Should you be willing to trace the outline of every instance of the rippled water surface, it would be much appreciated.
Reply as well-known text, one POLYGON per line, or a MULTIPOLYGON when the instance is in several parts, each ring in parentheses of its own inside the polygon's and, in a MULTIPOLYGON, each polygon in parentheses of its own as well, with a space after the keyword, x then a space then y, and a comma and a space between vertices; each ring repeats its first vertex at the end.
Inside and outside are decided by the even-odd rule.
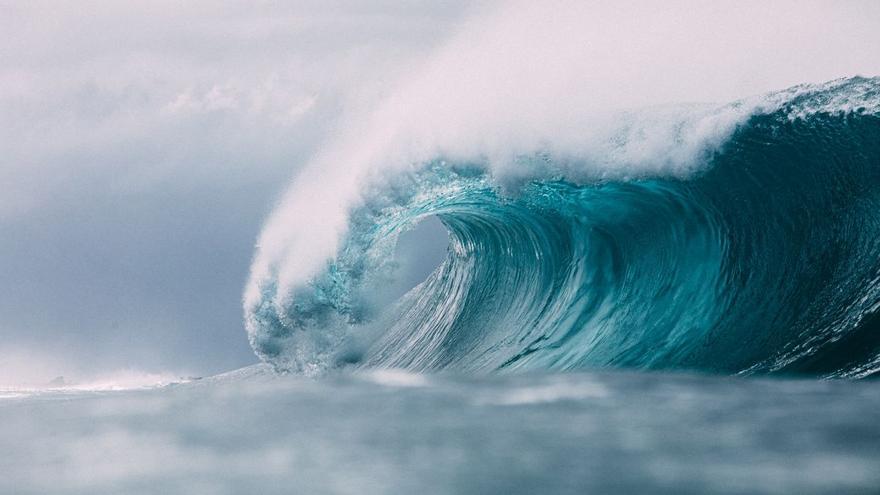
POLYGON ((0 493, 129 493, 421 493, 877 493, 880 480, 880 382, 831 381, 713 377, 623 372, 474 377, 411 374, 395 371, 343 374, 317 379, 275 375, 256 367, 223 376, 147 390, 100 392, 58 390, 39 393, 3 393, 0 408, 0 493))

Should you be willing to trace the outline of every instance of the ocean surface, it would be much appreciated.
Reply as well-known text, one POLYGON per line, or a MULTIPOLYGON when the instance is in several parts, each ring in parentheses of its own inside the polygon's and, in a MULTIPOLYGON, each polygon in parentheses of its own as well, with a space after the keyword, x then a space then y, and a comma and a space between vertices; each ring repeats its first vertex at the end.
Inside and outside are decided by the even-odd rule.
POLYGON ((491 493, 780 493, 876 493, 880 485, 880 384, 875 381, 831 381, 716 377, 680 374, 612 372, 480 376, 429 375, 390 370, 337 374, 318 379, 277 375, 259 366, 226 375, 153 389, 105 392, 59 390, 5 395, 0 401, 0 493, 30 494, 159 493, 173 494, 304 493, 474 494, 491 493))
POLYGON ((621 371, 480 376, 432 375, 389 370, 331 374, 320 379, 275 374, 266 366, 257 366, 220 376, 152 389, 121 391, 54 391, 7 393, 0 401, 0 493, 19 494, 236 494, 328 493, 332 494, 637 493, 820 494, 876 493, 880 487, 880 383, 873 381, 749 378, 621 371))

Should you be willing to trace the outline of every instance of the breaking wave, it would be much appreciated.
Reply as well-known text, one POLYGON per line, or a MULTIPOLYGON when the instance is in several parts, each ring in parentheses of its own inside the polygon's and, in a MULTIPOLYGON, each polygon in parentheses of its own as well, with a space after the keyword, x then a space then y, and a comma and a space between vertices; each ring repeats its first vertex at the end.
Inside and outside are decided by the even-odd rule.
POLYGON ((342 216, 297 209, 295 205, 338 193, 335 183, 312 184, 270 222, 257 254, 245 300, 245 320, 252 346, 260 357, 280 369, 313 373, 340 365, 462 371, 595 368, 688 369, 722 373, 804 373, 822 376, 867 377, 880 368, 880 79, 853 78, 793 89, 721 107, 673 107, 623 113, 606 137, 582 152, 565 154, 541 149, 505 157, 438 155, 395 167, 379 168, 349 183, 342 216), (395 276, 394 250, 399 236, 429 215, 438 218, 450 233, 447 257, 424 282, 396 300, 383 290, 395 276))

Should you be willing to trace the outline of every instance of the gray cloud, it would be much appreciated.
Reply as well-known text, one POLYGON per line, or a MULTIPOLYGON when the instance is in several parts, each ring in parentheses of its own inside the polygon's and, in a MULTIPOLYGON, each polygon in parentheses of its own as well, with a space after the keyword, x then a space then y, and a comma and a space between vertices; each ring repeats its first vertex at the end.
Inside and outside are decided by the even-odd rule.
MULTIPOLYGON (((294 172, 333 129, 338 119, 380 98, 395 79, 441 39, 463 8, 455 3, 411 2, 313 2, 281 4, 136 2, 0 3, 0 29, 5 35, 0 51, 0 339, 0 350, 48 357, 56 365, 36 366, 44 375, 127 367, 210 373, 255 361, 241 326, 241 292, 260 225, 294 172)), ((0 359, 0 371, 14 375, 12 359, 0 359)))

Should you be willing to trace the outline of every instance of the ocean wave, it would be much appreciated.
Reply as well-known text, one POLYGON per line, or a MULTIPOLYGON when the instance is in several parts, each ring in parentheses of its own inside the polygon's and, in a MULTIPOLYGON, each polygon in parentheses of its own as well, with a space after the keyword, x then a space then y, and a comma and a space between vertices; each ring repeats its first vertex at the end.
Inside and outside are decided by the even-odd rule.
MULTIPOLYGON (((320 263, 303 265, 301 249, 312 233, 286 215, 266 228, 286 231, 287 249, 261 249, 257 256, 245 302, 245 321, 256 354, 279 369, 313 373, 340 365, 435 370, 473 371, 615 367, 661 369, 691 369, 723 373, 808 373, 826 376, 866 376, 880 371, 880 79, 850 78, 819 85, 806 85, 721 107, 669 107, 623 113, 609 138, 591 151, 575 155, 541 149, 508 157, 510 175, 486 157, 437 156, 402 167, 384 168, 348 185, 358 192, 329 234, 335 242, 321 245, 320 263), (439 218, 450 234, 446 260, 422 283, 397 300, 389 300, 383 289, 395 276, 394 250, 399 235, 430 215, 439 218)), ((286 238, 275 233, 275 245, 286 238)))

